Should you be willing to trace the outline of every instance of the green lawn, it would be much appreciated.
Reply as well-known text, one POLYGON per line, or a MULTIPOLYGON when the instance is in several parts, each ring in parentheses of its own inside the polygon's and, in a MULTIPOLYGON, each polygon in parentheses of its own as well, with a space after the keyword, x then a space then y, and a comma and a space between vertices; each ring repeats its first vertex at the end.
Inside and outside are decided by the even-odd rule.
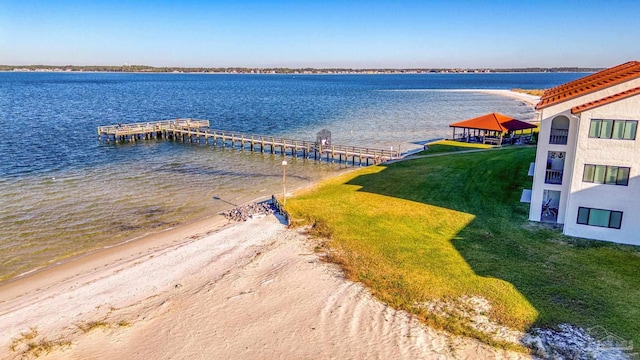
POLYGON ((493 145, 473 143, 468 143, 449 140, 441 140, 434 143, 428 144, 428 149, 420 152, 415 155, 428 155, 433 154, 454 152, 463 151, 485 149, 492 148, 493 145))
POLYGON ((535 326, 553 326, 564 322, 587 328, 599 325, 625 339, 640 343, 640 248, 565 237, 561 232, 527 220, 528 204, 519 203, 521 188, 530 188, 531 178, 526 176, 529 164, 534 158, 536 149, 529 147, 425 158, 361 169, 323 182, 316 188, 288 199, 287 209, 298 222, 313 224, 315 233, 328 237, 327 246, 332 260, 340 264, 351 279, 363 282, 381 300, 397 308, 412 312, 429 324, 496 344, 491 338, 474 330, 461 317, 443 317, 428 313, 421 304, 436 299, 453 302, 465 295, 481 296, 489 300, 493 307, 488 315, 496 322, 522 330, 535 326))

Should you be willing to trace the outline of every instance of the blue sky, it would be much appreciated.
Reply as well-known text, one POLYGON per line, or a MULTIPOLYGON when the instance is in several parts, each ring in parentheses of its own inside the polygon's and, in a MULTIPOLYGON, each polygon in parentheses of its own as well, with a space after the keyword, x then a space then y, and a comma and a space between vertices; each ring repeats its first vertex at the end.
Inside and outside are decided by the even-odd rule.
POLYGON ((104 65, 139 64, 159 66, 230 67, 334 67, 359 68, 544 67, 563 66, 607 67, 640 58, 640 1, 564 1, 560 0, 514 1, 364 1, 356 0, 334 1, 67 1, 0 0, 0 64, 104 65))

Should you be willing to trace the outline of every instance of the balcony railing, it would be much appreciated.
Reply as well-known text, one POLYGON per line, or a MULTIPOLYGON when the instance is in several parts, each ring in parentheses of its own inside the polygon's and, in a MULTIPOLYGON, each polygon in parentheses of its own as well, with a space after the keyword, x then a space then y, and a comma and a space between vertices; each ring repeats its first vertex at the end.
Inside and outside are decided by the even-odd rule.
POLYGON ((545 183, 552 184, 562 184, 562 179, 563 171, 561 170, 555 170, 547 169, 546 172, 545 179, 545 183))
POLYGON ((568 130, 566 129, 553 129, 552 127, 550 134, 550 138, 549 143, 552 144, 567 144, 568 134, 568 130))

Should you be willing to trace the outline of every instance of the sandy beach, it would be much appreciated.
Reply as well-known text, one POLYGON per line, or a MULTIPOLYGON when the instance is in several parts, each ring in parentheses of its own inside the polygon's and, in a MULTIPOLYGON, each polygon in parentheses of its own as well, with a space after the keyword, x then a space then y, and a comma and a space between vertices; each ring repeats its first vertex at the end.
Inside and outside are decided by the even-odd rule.
POLYGON ((540 101, 540 97, 538 96, 528 94, 509 90, 502 90, 486 89, 484 90, 480 90, 480 92, 484 93, 497 95, 516 99, 522 101, 528 105, 533 107, 540 101))
POLYGON ((510 90, 500 89, 458 89, 454 90, 447 90, 445 91, 462 92, 475 92, 494 95, 506 97, 515 99, 521 101, 530 106, 533 107, 540 101, 540 97, 520 92, 510 90))
POLYGON ((86 256, 14 281, 0 288, 0 359, 15 359, 36 357, 46 359, 174 359, 307 358, 311 359, 418 358, 430 359, 491 358, 523 359, 525 355, 493 349, 474 340, 453 336, 424 326, 405 313, 396 311, 377 301, 359 284, 345 280, 336 266, 323 262, 314 250, 314 240, 308 238, 299 230, 288 229, 273 214, 241 223, 230 223, 220 216, 86 256))

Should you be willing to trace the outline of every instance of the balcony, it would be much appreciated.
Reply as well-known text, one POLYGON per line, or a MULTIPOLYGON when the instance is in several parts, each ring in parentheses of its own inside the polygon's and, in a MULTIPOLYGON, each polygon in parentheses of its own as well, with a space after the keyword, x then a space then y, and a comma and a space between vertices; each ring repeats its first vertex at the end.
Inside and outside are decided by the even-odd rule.
POLYGON ((565 152, 549 151, 548 153, 546 170, 545 177, 545 183, 550 184, 562 184, 563 171, 565 162, 565 152))
POLYGON ((568 129, 556 129, 552 128, 550 134, 550 138, 549 143, 552 144, 558 144, 565 145, 567 144, 568 136, 568 129))
POLYGON ((546 170, 545 179, 545 183, 550 184, 562 184, 562 180, 563 170, 556 170, 548 169, 546 170))
POLYGON ((543 193, 543 204, 541 210, 541 222, 552 223, 557 223, 558 219, 558 215, 560 196, 561 193, 559 191, 545 190, 543 193))
POLYGON ((569 128, 570 128, 570 119, 563 115, 553 118, 551 125, 549 144, 556 144, 565 145, 567 144, 569 128))

